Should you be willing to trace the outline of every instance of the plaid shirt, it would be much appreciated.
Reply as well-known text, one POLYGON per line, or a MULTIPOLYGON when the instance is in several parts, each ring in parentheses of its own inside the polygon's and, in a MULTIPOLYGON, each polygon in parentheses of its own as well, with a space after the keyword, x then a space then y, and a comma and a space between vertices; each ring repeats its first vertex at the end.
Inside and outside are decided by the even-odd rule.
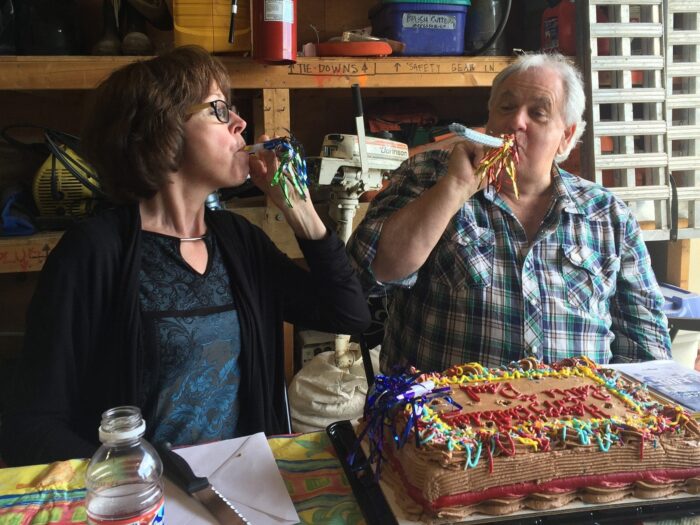
POLYGON ((366 290, 373 295, 387 295, 389 302, 381 360, 383 371, 395 364, 414 365, 423 370, 443 370, 454 364, 476 361, 488 366, 498 366, 533 355, 547 363, 582 354, 600 363, 669 358, 671 344, 662 305, 664 301, 651 267, 649 256, 638 224, 627 206, 606 189, 555 168, 553 200, 533 243, 529 243, 524 230, 507 205, 491 187, 477 193, 454 216, 424 265, 415 273, 397 282, 381 283, 374 278, 371 268, 383 223, 391 214, 416 198, 447 172, 448 151, 429 151, 406 161, 393 175, 392 184, 377 196, 349 243, 348 250, 357 267, 366 290))

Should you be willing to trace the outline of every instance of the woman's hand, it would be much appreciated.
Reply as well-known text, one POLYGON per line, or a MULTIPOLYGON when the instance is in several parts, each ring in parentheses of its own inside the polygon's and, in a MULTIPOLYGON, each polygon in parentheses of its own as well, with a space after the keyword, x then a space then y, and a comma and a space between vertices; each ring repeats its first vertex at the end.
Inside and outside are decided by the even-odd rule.
MULTIPOLYGON (((274 151, 264 150, 249 156, 249 168, 252 181, 274 204, 284 215, 288 223, 298 237, 309 239, 321 239, 327 234, 327 230, 317 213, 312 203, 308 188, 302 186, 305 199, 298 194, 291 180, 291 175, 285 172, 280 176, 287 177, 287 194, 292 207, 288 206, 280 185, 272 185, 272 181, 280 163, 274 151)), ((258 142, 263 142, 271 139, 267 135, 263 135, 258 138, 258 142)))
MULTIPOLYGON (((288 207, 280 185, 272 185, 275 174, 281 164, 274 151, 270 150, 262 150, 249 156, 249 167, 252 181, 259 188, 283 211, 288 207)), ((309 201, 309 196, 307 188, 302 187, 306 200, 299 195, 294 187, 291 175, 285 172, 280 176, 286 178, 287 194, 293 207, 309 201)), ((259 137, 258 142, 264 142, 271 139, 267 136, 263 135, 259 137)))

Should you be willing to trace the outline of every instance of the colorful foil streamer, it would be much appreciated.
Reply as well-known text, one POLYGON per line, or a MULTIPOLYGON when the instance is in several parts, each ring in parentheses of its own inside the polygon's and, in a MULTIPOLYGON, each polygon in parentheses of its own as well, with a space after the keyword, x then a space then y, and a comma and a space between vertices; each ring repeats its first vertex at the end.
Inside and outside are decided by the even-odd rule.
POLYGON ((379 476, 384 455, 383 446, 395 446, 398 450, 412 439, 416 447, 430 445, 436 449, 464 455, 464 469, 475 468, 482 461, 488 461, 490 470, 495 456, 513 456, 519 449, 544 452, 576 446, 595 447, 605 454, 612 447, 636 440, 641 458, 646 446, 657 446, 661 435, 681 433, 686 426, 694 434, 700 431, 698 424, 677 404, 666 405, 648 396, 644 385, 628 381, 616 371, 600 368, 588 358, 582 356, 547 365, 529 358, 497 368, 485 368, 473 363, 456 366, 442 373, 399 372, 390 376, 379 375, 365 405, 364 427, 348 460, 351 465, 362 440, 366 439, 369 450, 368 462, 375 465, 375 474, 379 476), (591 385, 566 390, 555 388, 540 391, 544 403, 532 405, 530 396, 517 391, 509 382, 521 378, 540 380, 548 377, 557 378, 578 377, 591 379, 591 385), (493 410, 461 412, 462 408, 450 398, 450 384, 478 398, 470 397, 474 403, 479 403, 478 397, 482 392, 520 400, 522 407, 493 410), (579 414, 562 412, 555 404, 547 404, 556 395, 573 403, 578 396, 602 400, 616 398, 626 406, 628 413, 622 417, 587 408, 579 414), (448 405, 433 401, 439 397, 448 401, 448 405))
POLYGON ((373 388, 366 400, 364 418, 366 424, 348 458, 348 464, 354 465, 356 455, 362 441, 366 435, 369 445, 368 462, 375 465, 375 476, 379 480, 383 458, 383 446, 385 429, 389 425, 394 444, 398 450, 407 442, 411 429, 417 437, 415 443, 419 448, 421 440, 429 441, 434 437, 428 434, 422 436, 419 422, 424 415, 425 405, 435 398, 441 397, 458 409, 462 408, 450 398, 450 386, 437 387, 432 381, 416 382, 419 374, 402 372, 391 376, 377 375, 373 388), (403 432, 398 429, 397 422, 406 420, 403 432), (401 415, 405 412, 406 416, 401 415))
POLYGON ((499 147, 490 149, 483 158, 476 171, 475 175, 479 178, 480 185, 486 177, 487 184, 493 185, 498 193, 501 191, 502 183, 502 174, 504 173, 511 179, 514 192, 516 199, 519 198, 519 193, 516 178, 516 166, 518 162, 518 149, 516 139, 514 135, 503 135, 503 144, 499 147))
POLYGON ((306 200, 305 188, 309 186, 309 182, 303 146, 293 136, 285 137, 275 138, 262 143, 246 146, 245 150, 254 153, 262 149, 275 151, 277 157, 279 161, 279 165, 271 181, 271 186, 279 186, 283 194, 287 207, 293 208, 290 198, 290 185, 300 198, 306 200))
POLYGON ((476 175, 479 179, 480 186, 485 178, 488 184, 493 185, 496 191, 500 191, 502 186, 502 177, 504 172, 511 179, 515 196, 519 199, 519 193, 516 180, 516 166, 518 162, 518 147, 515 135, 508 134, 495 137, 475 131, 460 124, 454 123, 448 127, 451 131, 470 141, 484 146, 488 149, 476 171, 476 175))

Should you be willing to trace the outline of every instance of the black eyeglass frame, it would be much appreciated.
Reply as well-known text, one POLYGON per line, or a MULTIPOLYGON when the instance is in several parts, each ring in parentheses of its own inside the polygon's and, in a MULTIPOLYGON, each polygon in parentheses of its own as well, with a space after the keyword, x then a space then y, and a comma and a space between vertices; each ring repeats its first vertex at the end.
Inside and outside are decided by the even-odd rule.
POLYGON ((227 102, 221 99, 211 101, 193 105, 187 110, 186 115, 188 117, 201 110, 210 107, 213 109, 217 120, 221 123, 226 124, 230 123, 231 118, 230 113, 238 114, 238 113, 234 105, 227 102), (224 115, 221 114, 221 108, 224 107, 224 115))

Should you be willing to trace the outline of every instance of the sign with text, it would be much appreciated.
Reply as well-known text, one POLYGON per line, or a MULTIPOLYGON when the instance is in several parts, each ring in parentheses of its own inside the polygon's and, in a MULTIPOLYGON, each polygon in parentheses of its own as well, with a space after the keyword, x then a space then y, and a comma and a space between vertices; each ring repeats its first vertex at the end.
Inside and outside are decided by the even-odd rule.
POLYGON ((457 26, 457 16, 422 13, 404 13, 402 16, 402 24, 403 28, 417 29, 446 30, 454 31, 457 26))
POLYGON ((389 60, 330 60, 317 62, 301 62, 289 65, 288 69, 289 75, 330 76, 363 76, 409 74, 419 75, 428 74, 494 73, 498 71, 495 62, 476 62, 464 60, 444 61, 438 62, 427 60, 403 60, 399 61, 389 60))

